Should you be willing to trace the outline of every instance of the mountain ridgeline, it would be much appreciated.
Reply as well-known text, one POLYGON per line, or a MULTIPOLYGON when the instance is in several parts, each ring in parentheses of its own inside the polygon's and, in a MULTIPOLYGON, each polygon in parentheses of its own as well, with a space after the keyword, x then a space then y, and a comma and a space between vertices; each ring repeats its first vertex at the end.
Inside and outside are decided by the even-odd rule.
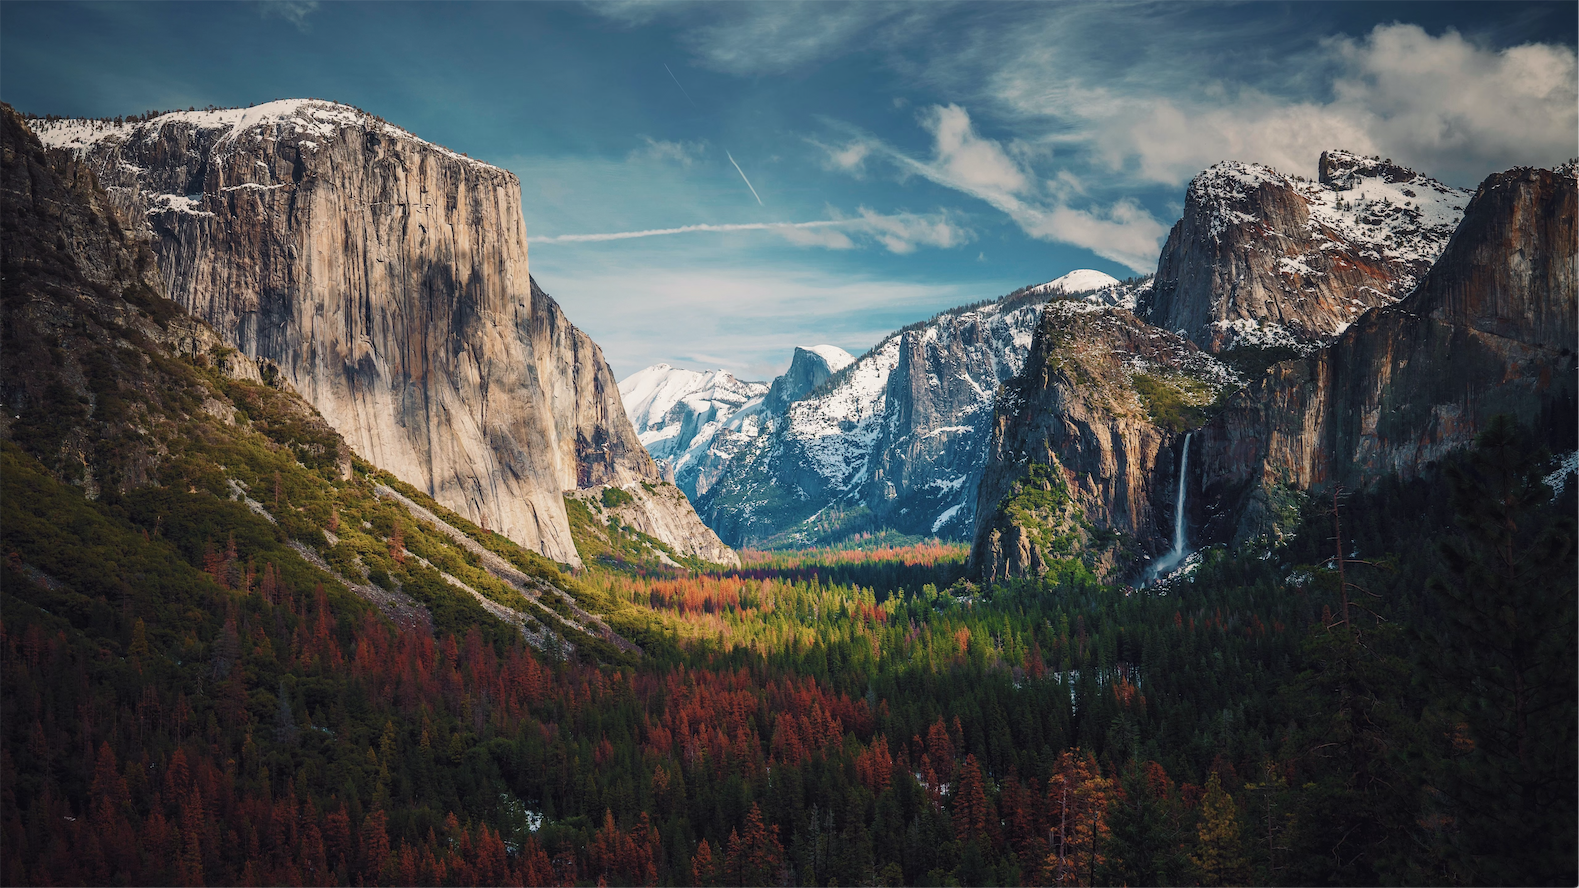
MULTIPOLYGON (((1164 324, 1155 282, 1081 272, 908 326, 858 358, 827 345, 796 350, 788 373, 770 384, 658 366, 614 388, 599 354, 525 274, 523 245, 489 213, 514 201, 513 180, 338 105, 299 103, 98 123, 38 121, 53 149, 0 104, 0 740, 0 880, 7 884, 621 885, 1572 884, 1579 880, 1575 556, 1575 181, 1573 166, 1492 175, 1407 296, 1369 309, 1338 299, 1288 327, 1313 290, 1234 290, 1235 272, 1197 268, 1167 299, 1209 331, 1275 330, 1262 345, 1164 324), (583 568, 570 573, 543 553, 553 547, 507 517, 543 515, 557 501, 583 568), (732 553, 699 521, 686 493, 729 535, 803 550, 732 553), (358 189, 417 196, 440 185, 433 208, 358 203, 358 189), (296 161, 344 141, 334 162, 296 161), (367 455, 417 460, 396 473, 367 455)), ((1292 236, 1244 220, 1232 250, 1163 256, 1258 269, 1292 236)), ((1407 169, 1328 152, 1333 182, 1421 185, 1407 169)))
MULTIPOLYGON (((1426 472, 1451 452, 1468 448, 1494 415, 1505 414, 1536 430, 1545 446, 1561 454, 1575 449, 1575 168, 1513 170, 1488 177, 1458 215, 1457 193, 1398 166, 1331 152, 1322 155, 1322 184, 1299 182, 1264 168, 1225 163, 1203 173, 1190 187, 1185 216, 1168 239, 1154 284, 1139 297, 1135 323, 1156 341, 1162 327, 1175 327, 1246 375, 1189 402, 1186 392, 1206 393, 1204 376, 1175 375, 1175 394, 1157 387, 1154 371, 1131 365, 1105 375, 1079 363, 1066 370, 1057 358, 1073 344, 1098 342, 1067 312, 1047 311, 1027 371, 1000 400, 972 560, 986 578, 1042 575, 1058 564, 1079 565, 1105 579, 1141 579, 1147 561, 1164 553, 1174 517, 1183 519, 1191 549, 1213 544, 1264 546, 1283 538, 1308 496, 1365 488, 1387 476, 1409 479, 1426 472), (1357 221, 1374 226, 1360 248, 1330 223, 1334 206, 1350 213, 1350 193, 1368 195, 1357 221), (1111 395, 1126 380, 1152 420, 1141 424, 1134 400, 1111 395), (1314 268, 1310 238, 1326 265, 1317 273, 1287 274, 1293 264, 1314 268), (1178 478, 1186 439, 1194 449, 1190 477, 1178 478), (1454 218, 1451 236, 1421 220, 1454 218), (1263 370, 1266 356, 1294 355, 1263 370)), ((1145 348, 1114 342, 1111 360, 1145 358, 1145 348)))
MULTIPOLYGON (((149 244, 170 297, 308 400, 362 457, 408 481, 463 515, 559 562, 580 564, 562 496, 569 489, 661 483, 661 474, 637 439, 622 408, 614 378, 597 344, 576 328, 529 275, 519 183, 512 174, 424 141, 367 113, 336 103, 286 99, 246 109, 166 113, 144 121, 33 121, 43 144, 76 155, 102 182, 122 228, 149 244)), ((686 554, 716 559, 734 557, 690 515, 677 514, 654 523, 690 527, 686 554)), ((660 496, 650 502, 690 510, 682 501, 660 496)))
POLYGON ((871 532, 972 539, 974 568, 987 580, 1040 574, 1076 562, 1106 580, 1141 580, 1151 561, 1176 546, 1175 526, 1184 526, 1191 546, 1278 538, 1301 498, 1332 486, 1363 487, 1389 472, 1411 478, 1451 451, 1464 448, 1496 412, 1539 426, 1553 450, 1574 449, 1572 168, 1494 175, 1473 195, 1386 160, 1335 150, 1322 153, 1315 182, 1254 164, 1223 161, 1194 178, 1153 277, 1123 284, 1097 272, 1079 271, 987 304, 958 309, 894 333, 848 366, 824 366, 812 350, 797 349, 790 370, 765 393, 737 380, 724 401, 680 380, 688 371, 652 367, 622 383, 627 395, 678 386, 660 402, 667 415, 642 437, 725 541, 774 547, 830 543, 871 532), (1191 477, 1179 479, 1185 435, 1196 430, 1191 477), (826 377, 813 388, 803 383, 814 364, 826 377))
POLYGON ((1042 308, 1051 300, 1078 293, 1082 304, 1103 305, 1134 299, 1134 288, 1098 272, 1080 271, 1040 286, 1022 289, 1001 299, 948 311, 895 332, 857 359, 830 345, 795 349, 790 368, 764 392, 739 402, 725 414, 701 374, 660 366, 641 371, 621 384, 643 439, 668 464, 704 519, 730 544, 783 547, 827 544, 870 532, 968 539, 976 519, 976 490, 987 455, 993 409, 1000 387, 1022 370, 1042 308), (666 388, 672 393, 657 401, 655 393, 666 388), (663 412, 661 425, 646 418, 663 412))

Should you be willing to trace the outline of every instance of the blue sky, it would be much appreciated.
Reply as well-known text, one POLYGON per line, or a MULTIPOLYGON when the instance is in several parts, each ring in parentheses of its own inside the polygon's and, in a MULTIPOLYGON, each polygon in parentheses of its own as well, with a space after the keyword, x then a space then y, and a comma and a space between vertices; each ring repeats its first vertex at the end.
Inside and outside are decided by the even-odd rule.
POLYGON ((1192 175, 1219 159, 1253 161, 1312 176, 1319 151, 1335 146, 1387 156, 1451 183, 1472 187, 1490 172, 1520 164, 1555 164, 1576 154, 1575 3, 927 4, 5 3, 0 6, 0 97, 26 112, 97 116, 306 96, 349 102, 443 145, 512 170, 521 180, 533 275, 601 345, 619 377, 658 361, 767 379, 787 365, 792 345, 831 342, 858 354, 888 331, 946 308, 1089 266, 1120 277, 1151 269, 1192 175))

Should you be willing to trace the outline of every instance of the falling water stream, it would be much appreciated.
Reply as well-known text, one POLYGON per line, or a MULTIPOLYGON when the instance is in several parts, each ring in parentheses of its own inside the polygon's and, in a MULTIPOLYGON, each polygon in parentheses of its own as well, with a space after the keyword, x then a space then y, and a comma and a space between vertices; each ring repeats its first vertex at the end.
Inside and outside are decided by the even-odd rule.
POLYGON ((1186 487, 1189 449, 1191 433, 1187 433, 1184 442, 1178 478, 1174 524, 1173 548, 1152 565, 1149 571, 1150 576, 1153 580, 1176 568, 1186 555, 1185 514, 1186 487))

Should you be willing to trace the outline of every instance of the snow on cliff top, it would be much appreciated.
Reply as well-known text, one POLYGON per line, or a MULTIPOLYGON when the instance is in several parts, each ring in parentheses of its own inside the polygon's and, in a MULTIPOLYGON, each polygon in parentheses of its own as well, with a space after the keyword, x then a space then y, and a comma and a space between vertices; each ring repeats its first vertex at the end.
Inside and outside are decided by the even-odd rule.
POLYGON ((844 349, 831 345, 821 344, 812 346, 800 346, 803 350, 820 356, 827 364, 830 372, 837 372, 855 361, 854 357, 844 349))
POLYGON ((122 141, 135 137, 154 140, 165 125, 187 125, 201 131, 225 130, 217 144, 234 141, 240 134, 271 127, 279 131, 330 140, 344 127, 361 126, 395 137, 412 140, 453 158, 493 169, 498 168, 435 144, 349 105, 313 99, 281 99, 250 107, 192 111, 172 111, 144 121, 129 120, 117 125, 113 120, 95 119, 30 120, 29 125, 47 147, 71 149, 82 152, 103 141, 122 141))
POLYGON ((1120 285, 1120 280, 1099 271, 1088 269, 1077 269, 1045 283, 1029 288, 1029 292, 1038 293, 1058 293, 1071 294, 1110 288, 1120 285))
POLYGON ((1265 184, 1292 190, 1306 200, 1312 227, 1324 226, 1362 251, 1373 251, 1378 258, 1433 262, 1457 227, 1472 192, 1455 188, 1396 164, 1335 149, 1324 153, 1324 182, 1285 175, 1268 166, 1225 160, 1200 173, 1189 185, 1186 201, 1208 212, 1211 236, 1219 237, 1231 227, 1261 221, 1245 209, 1253 209, 1252 194, 1265 184))

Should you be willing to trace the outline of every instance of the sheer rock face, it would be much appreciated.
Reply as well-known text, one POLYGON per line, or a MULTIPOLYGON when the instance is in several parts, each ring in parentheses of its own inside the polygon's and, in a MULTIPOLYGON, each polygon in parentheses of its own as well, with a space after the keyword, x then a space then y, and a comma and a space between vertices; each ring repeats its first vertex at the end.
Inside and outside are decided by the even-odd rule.
POLYGON ((804 398, 836 372, 853 362, 853 358, 842 350, 831 346, 821 346, 806 348, 797 346, 794 350, 790 366, 786 372, 772 381, 764 400, 764 408, 771 413, 780 414, 786 412, 790 404, 804 398))
POLYGON ((1105 579, 1118 580, 1148 554, 1156 555, 1170 548, 1177 473, 1183 437, 1157 414, 1134 380, 1141 375, 1168 388, 1186 402, 1206 403, 1217 390, 1236 381, 1231 372, 1185 339, 1146 324, 1125 309, 1058 300, 1046 306, 1022 373, 1006 384, 995 413, 986 464, 976 501, 977 520, 971 563, 987 581, 1043 574, 1053 562, 1083 553, 1089 567, 1105 579))
POLYGON ((436 146, 355 109, 322 101, 288 100, 247 109, 174 113, 123 126, 87 121, 39 122, 44 144, 70 150, 87 161, 105 185, 126 227, 147 237, 174 300, 216 328, 247 356, 273 361, 290 385, 315 406, 361 456, 427 491, 445 505, 557 560, 579 564, 561 499, 563 489, 660 478, 624 415, 615 381, 599 350, 530 279, 518 181, 512 174, 436 146))
POLYGON ((1173 228, 1160 256, 1155 288, 1143 297, 1137 313, 1158 327, 1181 332, 1214 354, 1242 346, 1293 346, 1307 349, 1328 343, 1367 309, 1390 304, 1409 293, 1442 251, 1462 215, 1469 194, 1402 167, 1336 150, 1321 154, 1318 183, 1287 176, 1263 165, 1222 162, 1200 174, 1189 186, 1182 218, 1173 228))
POLYGON ((1558 171, 1519 169, 1491 176, 1480 186, 1445 252, 1416 291, 1397 305, 1367 312, 1324 351, 1273 367, 1266 376, 1240 394, 1197 435, 1207 539, 1239 542, 1277 535, 1279 490, 1320 490, 1335 483, 1353 487, 1392 471, 1409 478, 1449 451, 1469 446, 1490 416, 1506 412, 1541 429, 1553 449, 1572 450, 1576 434, 1576 184, 1571 166, 1558 171))

